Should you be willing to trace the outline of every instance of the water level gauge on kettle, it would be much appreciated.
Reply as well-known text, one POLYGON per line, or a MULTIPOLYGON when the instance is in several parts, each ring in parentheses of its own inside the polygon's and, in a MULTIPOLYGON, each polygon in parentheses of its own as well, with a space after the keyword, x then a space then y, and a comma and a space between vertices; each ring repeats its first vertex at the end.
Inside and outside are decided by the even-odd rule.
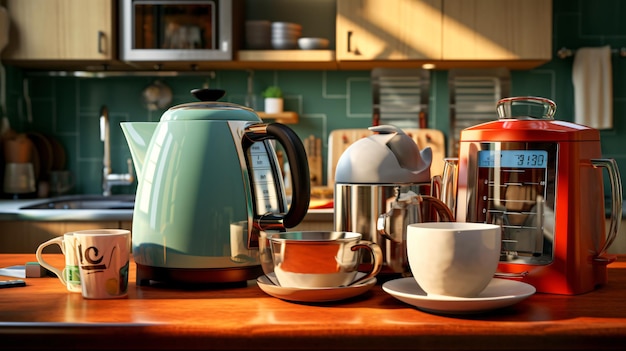
POLYGON ((501 258, 498 270, 499 275, 521 280, 533 285, 541 292, 568 294, 584 293, 607 282, 606 265, 612 261, 605 253, 617 234, 621 217, 622 192, 620 175, 615 160, 601 158, 599 131, 593 128, 554 119, 556 104, 548 99, 536 97, 514 97, 500 100, 497 106, 499 120, 477 125, 463 130, 460 137, 457 221, 480 222, 500 224, 502 228, 501 258), (603 168, 607 169, 611 192, 610 228, 605 231, 603 168), (539 117, 533 117, 537 108, 540 110, 539 117))

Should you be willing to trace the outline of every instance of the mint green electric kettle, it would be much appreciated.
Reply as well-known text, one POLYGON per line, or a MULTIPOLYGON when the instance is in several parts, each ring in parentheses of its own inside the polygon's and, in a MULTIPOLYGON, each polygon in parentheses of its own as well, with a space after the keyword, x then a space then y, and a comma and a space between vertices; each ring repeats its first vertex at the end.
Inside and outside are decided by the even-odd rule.
MULTIPOLYGON (((292 129, 280 123, 263 123, 253 110, 236 104, 214 101, 200 101, 175 106, 166 111, 158 122, 123 122, 121 126, 130 148, 138 179, 132 227, 132 253, 137 266, 137 285, 147 285, 151 282, 210 283, 225 283, 244 282, 263 274, 259 261, 258 242, 260 231, 269 230, 284 231, 299 224, 308 211, 310 191, 309 169, 305 150, 301 141, 292 129), (290 206, 286 199, 280 167, 272 141, 280 142, 290 166, 293 189, 290 206)), ((191 92, 201 100, 205 92, 200 88, 191 92)))

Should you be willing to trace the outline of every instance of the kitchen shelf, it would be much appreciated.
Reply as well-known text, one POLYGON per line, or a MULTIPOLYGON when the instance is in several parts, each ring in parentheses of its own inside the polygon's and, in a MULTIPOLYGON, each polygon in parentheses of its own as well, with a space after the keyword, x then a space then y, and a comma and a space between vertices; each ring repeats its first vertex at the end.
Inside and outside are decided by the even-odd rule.
POLYGON ((264 61, 287 62, 335 62, 335 50, 241 50, 237 52, 239 61, 264 61))
POLYGON ((335 59, 335 50, 241 50, 237 52, 237 62, 243 66, 249 66, 257 68, 282 69, 315 68, 320 69, 337 70, 337 63, 335 59))
POLYGON ((286 124, 294 124, 298 123, 299 117, 297 113, 290 111, 286 111, 279 113, 274 113, 270 114, 260 111, 256 111, 257 115, 264 120, 268 119, 275 120, 275 122, 286 124))

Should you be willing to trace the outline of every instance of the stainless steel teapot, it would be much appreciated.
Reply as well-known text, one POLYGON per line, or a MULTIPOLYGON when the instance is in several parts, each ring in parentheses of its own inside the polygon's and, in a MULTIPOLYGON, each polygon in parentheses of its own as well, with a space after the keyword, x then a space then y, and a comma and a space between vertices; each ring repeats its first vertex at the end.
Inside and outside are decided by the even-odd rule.
MULTIPOLYGON (((258 242, 260 231, 269 230, 284 231, 299 224, 308 210, 310 191, 308 162, 303 144, 293 130, 281 123, 263 123, 254 110, 231 103, 211 101, 200 101, 175 106, 166 111, 158 123, 142 122, 120 123, 128 142, 138 177, 138 185, 133 216, 132 239, 132 253, 137 266, 137 284, 144 285, 153 281, 198 283, 244 282, 263 274, 259 261, 258 242), (277 141, 282 145, 290 165, 293 190, 291 204, 287 205, 281 171, 272 141, 277 141)), ((207 93, 202 90, 191 91, 200 99, 207 93)))
POLYGON ((352 231, 361 233, 364 239, 377 243, 383 251, 384 261, 379 277, 385 279, 400 275, 410 274, 406 250, 406 226, 411 223, 435 221, 453 221, 453 215, 448 207, 436 197, 440 194, 433 190, 430 169, 432 161, 432 151, 430 146, 420 150, 415 142, 399 128, 392 125, 382 125, 368 128, 376 134, 357 141, 348 147, 338 160, 335 177, 334 210, 334 230, 339 231, 352 231))

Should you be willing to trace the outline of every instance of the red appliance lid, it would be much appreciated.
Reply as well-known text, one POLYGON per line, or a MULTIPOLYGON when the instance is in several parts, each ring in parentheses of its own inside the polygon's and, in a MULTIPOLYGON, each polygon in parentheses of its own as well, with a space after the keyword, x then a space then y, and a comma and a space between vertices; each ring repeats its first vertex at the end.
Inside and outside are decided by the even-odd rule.
POLYGON ((582 125, 570 122, 553 120, 552 121, 540 120, 505 119, 496 121, 488 122, 467 128, 461 131, 460 142, 491 141, 600 141, 598 130, 582 125))
POLYGON ((460 142, 500 141, 555 141, 599 141, 599 131, 593 128, 571 122, 556 120, 552 117, 556 110, 556 104, 548 99, 537 97, 527 97, 514 97, 501 99, 496 106, 500 119, 469 127, 461 131, 460 142), (528 106, 533 104, 540 105, 544 110, 542 117, 536 117, 513 113, 515 106, 528 106))

